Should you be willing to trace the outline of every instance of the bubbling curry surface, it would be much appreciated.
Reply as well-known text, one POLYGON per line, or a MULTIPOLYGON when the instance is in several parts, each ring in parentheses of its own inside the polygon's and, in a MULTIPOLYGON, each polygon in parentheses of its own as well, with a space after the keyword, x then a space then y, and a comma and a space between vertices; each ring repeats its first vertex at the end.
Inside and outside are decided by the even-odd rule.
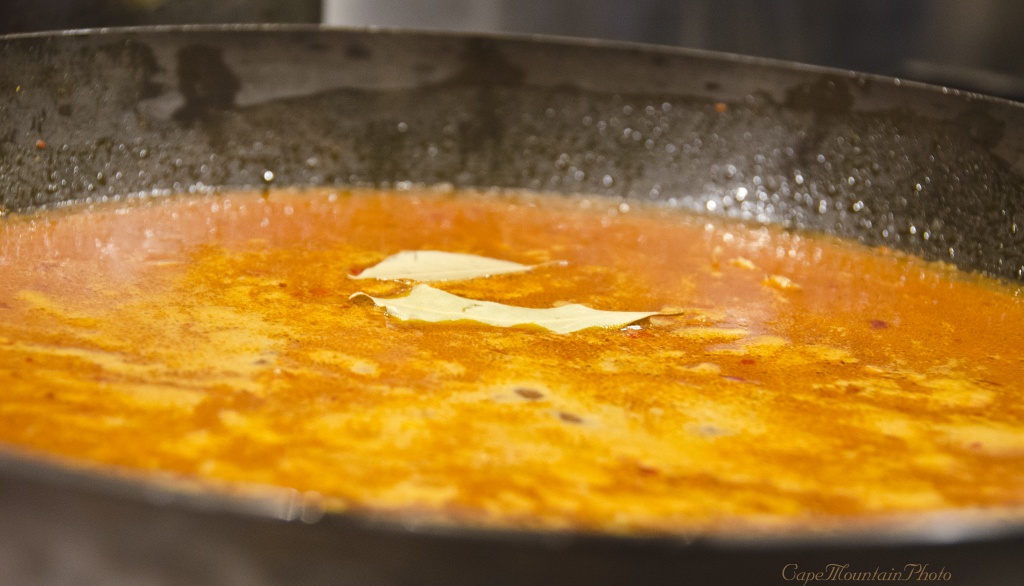
POLYGON ((0 442, 8 449, 136 477, 183 479, 226 492, 267 485, 321 495, 326 507, 473 526, 641 534, 832 528, 942 511, 996 511, 1024 518, 1024 305, 1011 287, 885 249, 599 198, 546 197, 526 194, 306 190, 147 199, 10 217, 0 225, 0 442), (667 312, 627 327, 556 334, 534 327, 499 328, 470 322, 432 323, 396 320, 371 303, 348 299, 357 290, 385 298, 406 294, 413 283, 349 279, 350 275, 404 249, 461 252, 541 266, 529 272, 431 285, 465 297, 534 308, 577 302, 597 309, 667 312))

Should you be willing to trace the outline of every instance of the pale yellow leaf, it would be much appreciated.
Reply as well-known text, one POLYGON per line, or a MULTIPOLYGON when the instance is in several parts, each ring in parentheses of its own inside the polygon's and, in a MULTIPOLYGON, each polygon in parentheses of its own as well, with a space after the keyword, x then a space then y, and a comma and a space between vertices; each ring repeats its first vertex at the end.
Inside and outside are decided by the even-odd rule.
POLYGON ((442 322, 469 320, 500 327, 509 327, 521 325, 536 325, 557 333, 563 334, 593 327, 619 327, 659 313, 657 312, 629 312, 596 310, 579 304, 572 304, 540 309, 515 306, 460 297, 426 285, 416 285, 407 296, 394 298, 376 298, 361 292, 353 294, 350 298, 361 296, 369 297, 377 306, 384 306, 389 315, 401 320, 416 320, 430 322, 442 322))
POLYGON ((403 251, 389 257, 356 275, 349 275, 354 279, 406 280, 423 282, 463 280, 494 275, 529 271, 537 265, 525 265, 513 262, 463 253, 423 250, 425 251, 403 251))

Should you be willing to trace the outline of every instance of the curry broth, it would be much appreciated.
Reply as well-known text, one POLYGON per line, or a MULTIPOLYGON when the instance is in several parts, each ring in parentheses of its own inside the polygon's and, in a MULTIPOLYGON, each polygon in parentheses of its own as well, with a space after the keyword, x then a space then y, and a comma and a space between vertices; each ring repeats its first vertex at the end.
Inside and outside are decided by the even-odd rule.
POLYGON ((949 509, 1018 510, 1024 502, 1023 305, 1009 287, 884 249, 597 198, 548 198, 526 194, 308 190, 153 199, 8 218, 0 228, 0 441, 14 449, 107 466, 120 472, 197 479, 223 491, 251 485, 281 486, 321 494, 329 506, 484 526, 631 532, 695 532, 747 528, 819 528, 949 509), (631 326, 558 335, 535 327, 499 328, 464 321, 438 324, 396 320, 371 304, 348 298, 358 291, 389 298, 409 292, 408 282, 354 280, 347 277, 401 250, 443 250, 543 265, 528 272, 432 285, 465 297, 538 308, 573 302, 600 309, 665 312, 631 326))

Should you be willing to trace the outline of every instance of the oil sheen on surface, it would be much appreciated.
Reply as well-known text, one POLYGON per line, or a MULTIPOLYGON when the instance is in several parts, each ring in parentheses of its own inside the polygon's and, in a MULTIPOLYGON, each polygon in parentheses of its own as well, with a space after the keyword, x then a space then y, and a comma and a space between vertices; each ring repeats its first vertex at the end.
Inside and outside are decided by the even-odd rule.
POLYGON ((1019 512, 1024 506, 1024 306, 1011 288, 886 250, 681 214, 676 210, 629 207, 616 201, 491 193, 276 191, 159 199, 6 218, 0 235, 0 442, 19 452, 116 467, 117 472, 196 480, 222 491, 269 484, 319 494, 328 506, 479 526, 645 533, 825 528, 951 509, 1019 512), (369 303, 348 299, 356 290, 387 298, 407 293, 412 283, 348 279, 348 275, 405 249, 462 252, 529 264, 560 260, 523 273, 432 285, 465 297, 540 308, 573 301, 601 310, 674 311, 622 329, 592 329, 562 336, 532 327, 506 329, 465 322, 434 324, 397 321, 369 303))

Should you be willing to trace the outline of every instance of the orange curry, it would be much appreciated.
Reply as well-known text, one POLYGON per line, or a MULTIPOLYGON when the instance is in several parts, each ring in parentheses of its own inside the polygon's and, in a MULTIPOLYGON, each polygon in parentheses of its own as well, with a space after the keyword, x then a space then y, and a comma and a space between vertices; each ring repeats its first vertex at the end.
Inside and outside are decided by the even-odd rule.
POLYGON ((830 528, 948 510, 1024 513, 1024 305, 1012 287, 890 250, 600 198, 546 197, 532 194, 307 190, 145 199, 8 217, 0 225, 0 442, 6 449, 131 476, 187 481, 229 492, 269 485, 319 495, 328 508, 483 527, 579 530, 633 534, 830 528), (437 323, 398 320, 352 293, 391 297, 407 294, 414 283, 349 278, 390 255, 407 249, 460 252, 540 266, 529 272, 431 284, 463 297, 538 308, 577 302, 598 309, 662 313, 628 326, 557 334, 535 327, 496 327, 468 321, 437 323))

